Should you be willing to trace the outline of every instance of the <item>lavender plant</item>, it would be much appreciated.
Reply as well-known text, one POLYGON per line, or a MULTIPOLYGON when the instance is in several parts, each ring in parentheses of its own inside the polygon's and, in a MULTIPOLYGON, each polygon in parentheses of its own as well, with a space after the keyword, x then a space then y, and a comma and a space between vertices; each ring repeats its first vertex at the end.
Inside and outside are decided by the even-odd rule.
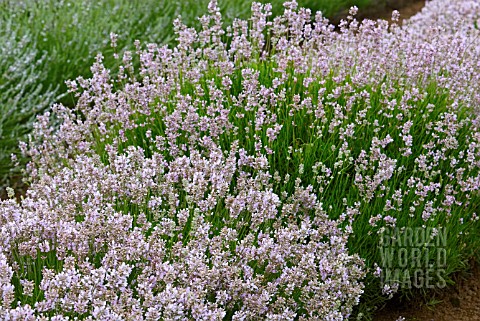
MULTIPOLYGON (((90 73, 89 68, 94 61, 94 56, 99 52, 110 54, 105 58, 111 64, 115 61, 111 58, 108 37, 111 32, 118 34, 118 46, 124 49, 131 48, 131 39, 138 39, 146 42, 165 43, 173 43, 174 37, 172 21, 179 15, 186 24, 199 26, 196 18, 206 13, 208 1, 183 1, 169 0, 155 1, 151 0, 140 2, 121 0, 81 1, 69 1, 33 0, 17 1, 5 0, 0 3, 0 22, 17 24, 20 37, 27 33, 32 39, 31 47, 39 51, 38 58, 45 50, 47 63, 43 70, 47 73, 46 78, 40 80, 43 85, 55 84, 61 87, 61 92, 66 91, 65 81, 80 76, 88 77, 90 73)), ((353 1, 338 1, 324 0, 320 1, 304 0, 300 3, 315 10, 322 10, 326 16, 333 16, 340 10, 355 4, 367 5, 369 0, 353 1)), ((220 2, 221 10, 229 24, 235 18, 247 18, 252 1, 225 0, 220 2)), ((62 103, 70 105, 76 103, 70 99, 63 99, 62 103)), ((281 8, 282 0, 274 0, 276 7, 281 8)))
MULTIPOLYGON (((212 0, 198 30, 175 20, 176 47, 137 43, 135 52, 117 50, 115 33, 110 38, 119 63, 108 69, 98 54, 89 79, 80 77, 67 84, 78 100, 74 110, 58 104, 37 120, 33 136, 21 148, 32 161, 26 166, 31 186, 20 203, 12 199, 0 203, 2 308, 0 314, 4 318, 112 320, 204 319, 219 320, 342 320, 350 317, 361 300, 362 304, 356 312, 368 313, 396 291, 396 284, 381 288, 378 276, 382 258, 377 246, 387 228, 447 228, 447 279, 478 253, 480 140, 478 108, 480 104, 478 62, 480 5, 475 1, 433 1, 403 27, 383 21, 355 21, 356 7, 337 32, 319 12, 311 22, 311 12, 293 1, 285 2, 283 15, 270 19, 272 6, 254 3, 249 21, 237 20, 225 28, 217 2, 212 0)), ((410 291, 398 286, 400 294, 410 291)))
MULTIPOLYGON (((0 157, 0 197, 4 198, 5 186, 9 184, 21 186, 20 168, 10 161, 10 153, 19 156, 18 141, 25 139, 24 135, 31 132, 31 123, 26 120, 43 111, 52 104, 51 89, 56 89, 60 93, 66 92, 65 80, 80 76, 89 77, 94 57, 99 51, 106 55, 106 63, 112 66, 116 62, 112 57, 108 39, 110 32, 118 34, 117 44, 120 51, 131 47, 131 39, 139 39, 146 42, 171 43, 174 39, 172 20, 180 14, 182 20, 190 25, 199 26, 196 18, 206 12, 208 1, 177 1, 173 0, 149 1, 102 0, 98 1, 71 1, 31 0, 21 1, 1 0, 0 7, 1 44, 6 46, 1 52, 2 71, 0 84, 2 92, 0 116, 2 120, 0 125, 2 150, 0 157), (42 102, 40 97, 50 97, 42 102), (12 70, 7 72, 9 68, 15 69, 13 77, 12 70)), ((248 17, 251 1, 221 1, 221 10, 229 23, 236 17, 248 17)), ((323 10, 326 15, 334 15, 339 8, 347 6, 350 2, 336 1, 319 1, 305 0, 301 4, 323 10)), ((55 100, 72 107, 77 102, 70 96, 60 96, 55 100)), ((281 9, 281 0, 275 0, 277 8, 281 9)), ((21 165, 27 160, 19 158, 21 165)))
POLYGON ((25 165, 26 161, 22 161, 20 153, 17 147, 19 140, 26 140, 26 134, 30 132, 36 114, 51 106, 55 99, 55 87, 44 88, 38 83, 45 74, 42 70, 43 58, 38 60, 38 52, 31 46, 32 38, 30 34, 19 36, 17 27, 9 23, 0 24, 0 145, 0 196, 6 187, 13 183, 12 177, 20 176, 20 168, 11 164, 17 161, 25 165), (13 154, 14 160, 10 159, 13 154))

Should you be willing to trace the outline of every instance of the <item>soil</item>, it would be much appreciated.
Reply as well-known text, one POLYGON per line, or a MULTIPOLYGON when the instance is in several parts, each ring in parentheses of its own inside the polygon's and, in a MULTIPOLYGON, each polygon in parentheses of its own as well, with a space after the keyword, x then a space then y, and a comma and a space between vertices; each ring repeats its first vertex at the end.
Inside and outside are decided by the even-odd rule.
POLYGON ((376 321, 395 321, 400 317, 404 317, 406 321, 480 321, 480 267, 477 263, 469 271, 457 276, 455 285, 444 289, 440 292, 431 295, 430 304, 419 301, 416 302, 412 300, 408 303, 404 303, 393 300, 386 305, 382 310, 378 311, 373 320, 376 321))
MULTIPOLYGON (((387 20, 391 22, 391 17, 393 10, 398 10, 400 13, 400 21, 407 19, 419 12, 425 6, 426 0, 375 0, 372 2, 377 2, 379 3, 368 8, 363 8, 359 10, 356 16, 357 20, 362 20, 367 18, 372 20, 381 19, 387 20)), ((345 19, 348 15, 348 10, 344 10, 336 16, 331 19, 331 23, 338 25, 341 19, 345 19)))

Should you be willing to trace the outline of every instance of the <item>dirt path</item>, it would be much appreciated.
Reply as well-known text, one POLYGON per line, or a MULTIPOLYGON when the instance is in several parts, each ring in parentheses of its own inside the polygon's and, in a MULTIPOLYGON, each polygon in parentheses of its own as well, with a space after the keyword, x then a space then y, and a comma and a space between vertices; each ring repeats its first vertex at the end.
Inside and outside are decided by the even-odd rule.
MULTIPOLYGON (((419 12, 425 5, 426 1, 422 0, 401 0, 397 1, 391 0, 387 0, 385 6, 381 6, 377 9, 378 11, 373 10, 368 17, 372 19, 382 19, 391 20, 391 14, 393 10, 398 10, 400 13, 400 20, 407 19, 419 12)), ((367 11, 365 14, 369 14, 367 11)))
MULTIPOLYGON (((425 5, 426 0, 388 0, 384 1, 376 1, 382 4, 375 5, 370 8, 360 9, 356 17, 359 21, 366 18, 375 20, 378 19, 383 19, 391 21, 391 15, 393 10, 398 10, 400 13, 400 20, 402 21, 409 18, 421 10, 425 5)), ((330 20, 331 22, 336 25, 340 22, 341 19, 345 19, 348 14, 348 9, 338 14, 338 15, 330 20)))
POLYGON ((436 295, 432 296, 432 302, 439 302, 434 305, 421 304, 420 302, 413 302, 403 305, 397 302, 393 302, 389 304, 374 317, 374 321, 396 321, 401 315, 407 321, 480 321, 480 268, 477 264, 470 272, 466 272, 464 276, 459 278, 456 285, 448 288, 436 295))

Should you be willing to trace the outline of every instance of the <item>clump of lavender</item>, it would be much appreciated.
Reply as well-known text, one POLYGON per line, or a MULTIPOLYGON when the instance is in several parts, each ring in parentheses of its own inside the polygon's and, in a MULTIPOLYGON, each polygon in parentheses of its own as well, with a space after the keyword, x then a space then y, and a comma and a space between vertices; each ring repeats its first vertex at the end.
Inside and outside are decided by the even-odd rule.
POLYGON ((20 168, 12 166, 12 162, 20 162, 24 166, 26 162, 21 156, 18 147, 18 139, 25 140, 27 133, 31 130, 32 124, 35 120, 35 114, 42 112, 54 102, 56 91, 52 88, 43 88, 38 83, 46 74, 38 70, 43 65, 45 57, 39 57, 38 51, 32 48, 33 36, 29 33, 21 35, 17 27, 9 23, 3 23, 0 32, 0 197, 4 196, 5 187, 14 183, 16 177, 20 176, 20 168), (11 159, 13 153, 14 160, 11 159))
POLYGON ((74 110, 56 104, 50 112, 38 118, 32 139, 21 147, 32 160, 27 168, 31 185, 23 201, 6 200, 0 206, 0 267, 3 297, 2 317, 54 316, 61 320, 84 318, 91 320, 129 319, 140 320, 202 319, 341 320, 350 317, 363 292, 366 305, 385 300, 373 269, 381 261, 377 248, 379 237, 387 227, 448 227, 449 235, 448 267, 454 271, 478 249, 478 224, 480 145, 479 119, 476 113, 480 100, 476 51, 480 48, 477 23, 480 9, 474 1, 454 1, 455 8, 467 18, 451 17, 462 28, 443 26, 433 4, 447 6, 446 1, 433 1, 420 15, 402 27, 382 21, 356 22, 354 7, 338 33, 319 12, 312 23, 310 10, 297 7, 296 1, 285 2, 285 14, 270 20, 271 6, 253 3, 250 21, 236 20, 225 29, 216 1, 209 2, 209 15, 200 18, 200 31, 176 22, 177 45, 173 47, 136 43, 137 51, 120 53, 121 66, 114 74, 104 66, 100 54, 92 68, 93 77, 69 82, 70 91, 79 99, 74 110), (133 60, 139 60, 140 68, 135 70, 133 60))

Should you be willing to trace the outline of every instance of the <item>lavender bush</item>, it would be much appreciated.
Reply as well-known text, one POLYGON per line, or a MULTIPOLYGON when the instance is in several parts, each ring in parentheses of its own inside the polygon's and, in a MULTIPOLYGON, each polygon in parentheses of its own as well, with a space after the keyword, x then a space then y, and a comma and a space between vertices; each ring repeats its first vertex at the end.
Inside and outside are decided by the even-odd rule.
MULTIPOLYGON (((79 76, 89 77, 92 63, 97 52, 103 52, 106 58, 105 63, 112 66, 116 63, 111 54, 108 36, 112 31, 118 34, 118 50, 133 49, 132 39, 139 39, 146 42, 172 43, 174 39, 172 20, 181 13, 181 20, 189 25, 200 26, 196 18, 207 11, 208 0, 146 0, 142 1, 118 0, 81 1, 23 0, 1 0, 0 5, 0 64, 0 198, 6 198, 5 188, 9 183, 21 187, 20 170, 28 160, 18 157, 18 165, 10 160, 11 153, 19 157, 18 140, 25 140, 25 134, 30 133, 32 128, 31 123, 37 113, 42 113, 55 101, 71 107, 76 103, 72 96, 64 95, 53 98, 52 89, 59 93, 66 92, 65 80, 73 79, 79 76)), ((353 3, 360 5, 368 5, 371 0, 337 0, 301 0, 302 5, 323 11, 327 16, 332 16, 353 3)), ((230 23, 235 18, 244 18, 248 17, 252 0, 223 0, 219 5, 226 21, 230 23)), ((273 0, 280 14, 282 0, 273 0)))
POLYGON ((19 140, 26 140, 26 135, 32 127, 36 114, 43 111, 56 100, 55 88, 45 88, 38 83, 46 74, 41 70, 46 56, 41 57, 36 49, 32 48, 33 36, 29 34, 20 35, 18 26, 10 23, 0 23, 1 28, 0 33, 0 197, 5 187, 14 184, 12 178, 20 175, 20 170, 12 165, 11 156, 20 157, 20 153, 17 146, 19 140))
MULTIPOLYGON (((99 54, 89 79, 79 78, 67 84, 79 101, 73 110, 57 104, 38 120, 29 142, 21 148, 32 160, 27 167, 30 188, 20 203, 13 199, 0 203, 0 245, 1 315, 3 319, 51 320, 224 320, 341 320, 349 318, 362 297, 361 313, 368 313, 395 291, 395 286, 381 289, 378 278, 380 259, 378 240, 388 227, 448 228, 448 277, 478 252, 480 187, 479 77, 478 69, 480 5, 475 1, 448 1, 435 0, 403 27, 383 21, 355 21, 356 7, 337 32, 319 12, 311 22, 311 11, 297 7, 296 1, 285 2, 285 14, 270 20, 271 6, 253 3, 250 21, 236 20, 225 29, 216 1, 211 1, 198 31, 175 20, 176 47, 136 44, 136 52, 115 52, 120 65, 117 71, 106 69, 99 54)), ((116 34, 111 35, 112 48, 116 49, 116 34)))

